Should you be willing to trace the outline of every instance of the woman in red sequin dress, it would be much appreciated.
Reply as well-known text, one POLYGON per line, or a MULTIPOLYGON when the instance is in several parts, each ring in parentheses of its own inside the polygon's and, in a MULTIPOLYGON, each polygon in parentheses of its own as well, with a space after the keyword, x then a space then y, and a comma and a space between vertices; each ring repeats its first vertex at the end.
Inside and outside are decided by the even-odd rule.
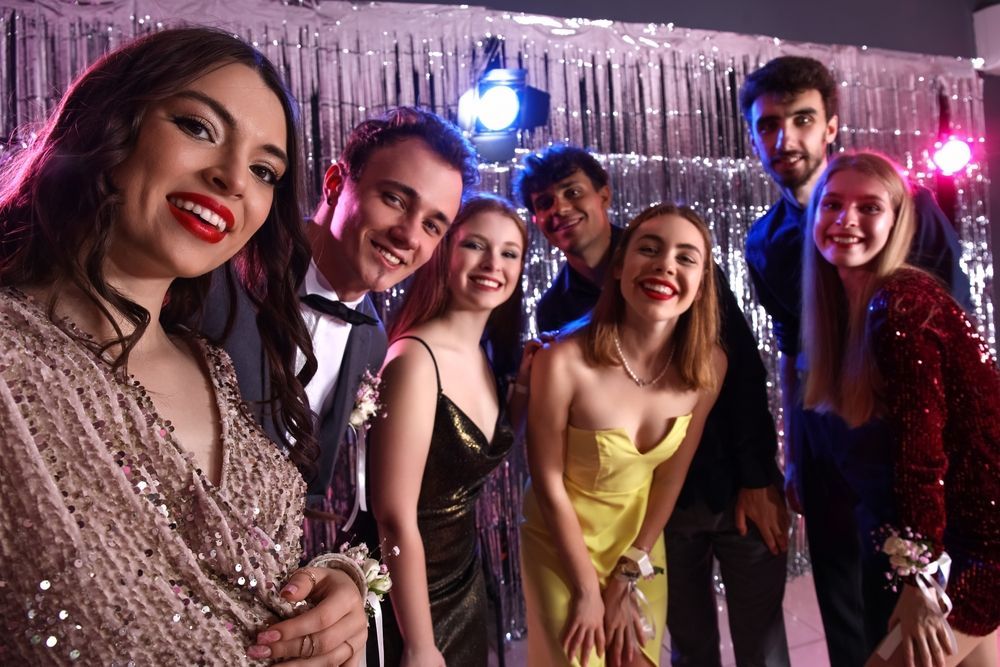
POLYGON ((996 631, 1000 620, 1000 369, 963 311, 934 278, 905 264, 914 226, 911 192, 895 164, 873 153, 857 153, 834 158, 817 185, 808 217, 813 242, 804 251, 803 340, 809 371, 805 386, 805 405, 837 413, 854 427, 878 417, 887 421, 893 435, 892 491, 896 507, 885 509, 897 532, 929 546, 932 562, 946 551, 953 560, 947 591, 955 607, 947 619, 958 641, 952 647, 943 618, 909 578, 903 579, 900 596, 887 629, 900 624, 902 644, 886 661, 875 652, 868 664, 997 665, 996 631))

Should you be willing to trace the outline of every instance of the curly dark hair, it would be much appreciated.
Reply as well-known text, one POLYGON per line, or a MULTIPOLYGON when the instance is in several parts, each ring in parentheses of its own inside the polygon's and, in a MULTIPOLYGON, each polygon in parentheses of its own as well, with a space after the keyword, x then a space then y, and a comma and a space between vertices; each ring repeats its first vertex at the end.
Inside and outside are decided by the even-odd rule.
POLYGON ((585 149, 565 144, 554 144, 542 152, 528 155, 523 161, 523 169, 514 186, 516 195, 523 205, 534 215, 534 211, 531 196, 546 189, 555 183, 568 177, 577 170, 581 170, 587 175, 595 189, 599 190, 608 184, 608 173, 600 163, 585 149))
POLYGON ((821 63, 813 58, 798 56, 782 56, 773 59, 749 75, 740 90, 739 99, 741 111, 745 119, 750 123, 750 111, 755 100, 762 95, 770 94, 789 97, 808 90, 817 90, 822 98, 827 121, 838 113, 838 87, 829 70, 821 63))
POLYGON ((370 157, 377 149, 392 145, 409 138, 420 138, 438 155, 461 174, 464 194, 468 194, 479 182, 478 162, 474 148, 457 126, 432 112, 415 107, 401 106, 390 109, 380 116, 363 121, 353 129, 341 154, 340 160, 347 168, 348 174, 352 181, 357 182, 370 157))
MULTIPOLYGON (((150 324, 150 312, 113 289, 104 278, 105 259, 116 229, 123 199, 111 176, 133 151, 146 112, 152 105, 175 94, 206 73, 233 63, 249 66, 276 95, 285 113, 286 139, 291 158, 265 223, 233 259, 231 266, 257 308, 257 318, 272 379, 272 402, 278 407, 282 436, 287 429, 295 444, 289 455, 306 475, 319 453, 312 434, 312 422, 303 386, 316 368, 310 338, 298 312, 297 287, 311 258, 299 208, 303 170, 299 153, 298 108, 272 63, 250 45, 223 31, 200 27, 181 27, 144 36, 102 56, 73 82, 31 146, 13 157, 6 166, 0 184, 0 285, 52 285, 49 315, 53 318, 58 294, 71 284, 86 294, 114 327, 114 339, 90 344, 100 354, 119 347, 112 366, 125 375, 129 354, 150 324), (297 381, 292 371, 297 347, 308 360, 297 381), (126 335, 111 312, 122 315, 135 329, 126 335)), ((172 282, 159 321, 169 333, 182 333, 204 303, 210 275, 176 279, 172 282)), ((230 289, 231 310, 235 310, 235 293, 230 289)))

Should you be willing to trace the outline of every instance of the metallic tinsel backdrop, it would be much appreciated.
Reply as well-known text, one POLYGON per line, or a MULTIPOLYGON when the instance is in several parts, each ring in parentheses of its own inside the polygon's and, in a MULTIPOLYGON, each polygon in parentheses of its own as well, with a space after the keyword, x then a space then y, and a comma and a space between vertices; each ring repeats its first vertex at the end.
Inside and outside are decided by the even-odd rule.
MULTIPOLYGON (((46 116, 73 77, 98 55, 138 34, 190 21, 220 26, 253 42, 280 67, 303 109, 304 145, 314 195, 324 168, 336 157, 350 128, 367 116, 396 104, 418 104, 454 119, 459 95, 472 86, 492 56, 528 71, 528 82, 553 96, 550 124, 520 137, 521 149, 533 150, 557 140, 591 147, 611 173, 614 217, 621 223, 653 201, 683 200, 703 214, 713 226, 717 255, 756 334, 774 378, 775 351, 766 314, 754 301, 742 252, 747 228, 777 196, 750 149, 735 97, 747 71, 780 54, 807 54, 828 63, 842 83, 840 148, 872 147, 894 156, 920 181, 936 189, 927 154, 938 134, 942 100, 948 105, 952 133, 972 141, 975 161, 956 177, 956 214, 963 245, 963 267, 971 279, 976 319, 981 332, 995 350, 992 293, 993 265, 988 239, 987 178, 979 163, 984 157, 982 86, 969 60, 849 47, 783 42, 777 39, 679 28, 671 24, 635 24, 512 14, 465 6, 366 4, 312 0, 205 0, 48 0, 42 3, 0 0, 0 126, 13 145, 31 141, 32 125, 46 116)), ((513 456, 490 483, 480 514, 486 555, 497 578, 507 633, 518 634, 523 618, 516 552, 520 491, 526 474, 522 456, 513 456)), ((534 333, 533 308, 560 264, 560 257, 534 232, 524 278, 530 335, 534 333)), ((509 195, 517 163, 482 165, 483 189, 509 195)), ((801 528, 794 541, 790 569, 797 572, 808 563, 801 528)), ((394 289, 380 304, 388 316, 402 291, 394 289)), ((772 406, 778 415, 777 389, 772 388, 772 406)))

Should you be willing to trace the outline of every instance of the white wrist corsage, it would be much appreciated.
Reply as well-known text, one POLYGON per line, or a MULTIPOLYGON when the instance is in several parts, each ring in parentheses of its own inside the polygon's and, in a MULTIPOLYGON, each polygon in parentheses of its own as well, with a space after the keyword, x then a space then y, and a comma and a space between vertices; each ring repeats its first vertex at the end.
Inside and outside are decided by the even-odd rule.
POLYGON ((880 550, 888 556, 892 570, 887 576, 893 591, 897 591, 900 584, 903 580, 918 574, 934 575, 937 571, 939 565, 933 559, 932 543, 924 538, 919 534, 906 527, 902 533, 890 526, 885 526, 882 531, 885 536, 880 550))
MULTIPOLYGON (((368 546, 363 543, 352 547, 346 542, 341 545, 339 553, 331 553, 320 555, 309 563, 308 567, 325 567, 340 570, 349 575, 358 587, 364 602, 366 613, 375 620, 380 665, 384 664, 384 646, 381 603, 393 585, 387 565, 371 557, 368 546)), ((399 551, 397 546, 392 551, 392 555, 398 555, 399 551)))
MULTIPOLYGON (((904 529, 902 533, 890 526, 885 526, 881 532, 885 536, 880 550, 889 556, 892 571, 885 573, 892 590, 898 591, 901 583, 913 583, 924 598, 929 609, 939 615, 951 647, 956 647, 955 636, 947 620, 953 605, 946 591, 951 563, 949 555, 944 551, 934 560, 932 542, 909 528, 904 529)), ((884 660, 889 660, 902 642, 902 624, 896 624, 878 646, 875 652, 884 660)))

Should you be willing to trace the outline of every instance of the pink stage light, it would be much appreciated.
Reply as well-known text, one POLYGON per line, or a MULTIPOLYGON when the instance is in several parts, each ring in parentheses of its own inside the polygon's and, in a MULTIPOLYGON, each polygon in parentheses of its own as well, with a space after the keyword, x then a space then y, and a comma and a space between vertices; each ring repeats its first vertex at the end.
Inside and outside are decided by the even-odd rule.
POLYGON ((950 176, 964 168, 971 160, 972 156, 971 149, 968 143, 951 136, 946 142, 936 142, 933 157, 934 165, 944 174, 950 176))

